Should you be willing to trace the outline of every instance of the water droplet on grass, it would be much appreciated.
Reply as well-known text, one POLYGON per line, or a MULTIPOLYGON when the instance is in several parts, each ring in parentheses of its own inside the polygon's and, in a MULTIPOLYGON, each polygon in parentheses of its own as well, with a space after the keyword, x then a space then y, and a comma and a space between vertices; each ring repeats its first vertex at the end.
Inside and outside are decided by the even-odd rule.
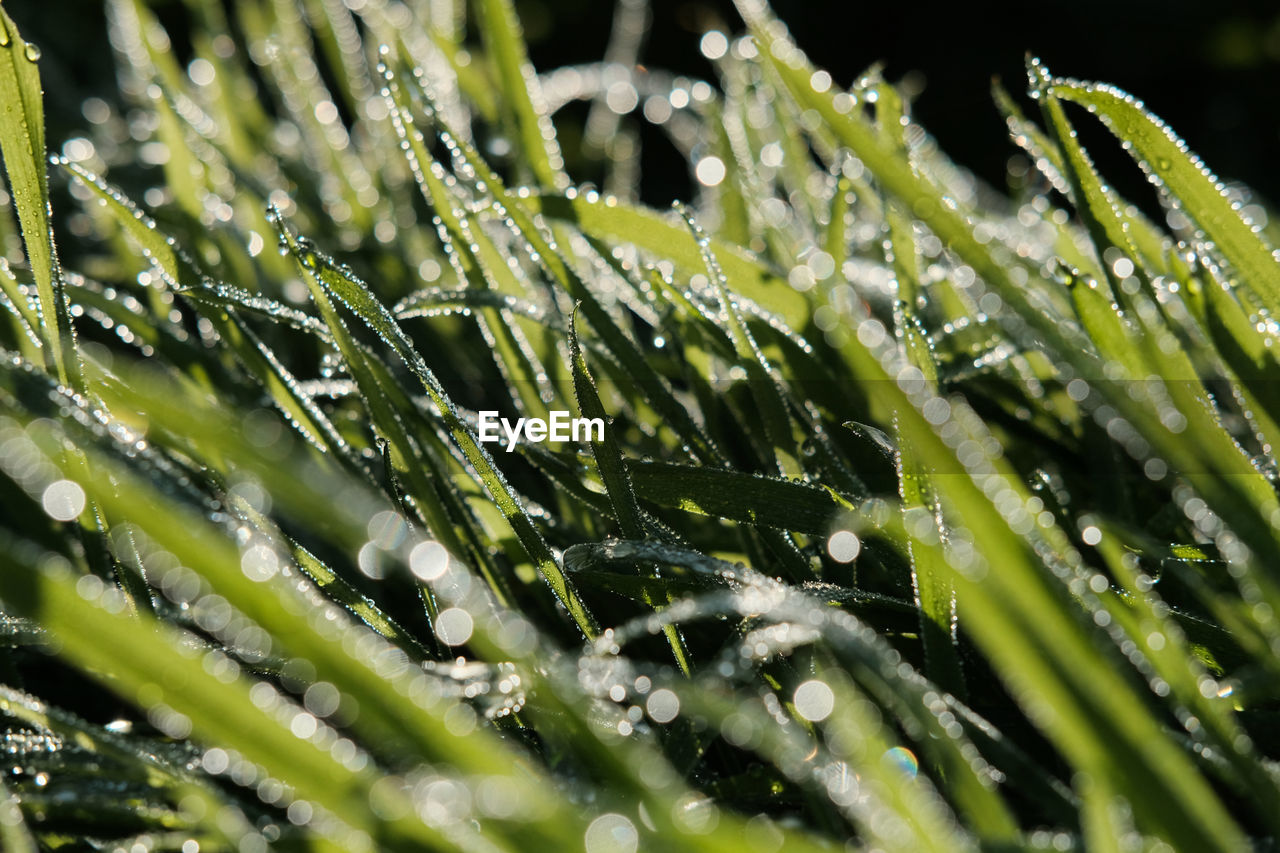
POLYGON ((723 181, 727 173, 724 162, 718 157, 713 155, 705 157, 698 161, 695 170, 696 177, 701 184, 710 187, 716 186, 723 181))
POLYGON ((680 706, 680 701, 677 695, 669 689, 662 688, 650 694, 645 704, 646 710, 651 718, 656 722, 664 724, 670 722, 675 719, 679 712, 680 706))
POLYGON ((77 518, 84 510, 86 503, 86 496, 83 489, 78 483, 68 480, 57 480, 49 485, 44 491, 41 498, 41 502, 45 512, 53 518, 60 521, 71 521, 77 518))
POLYGON ((433 541, 426 541, 414 547, 410 554, 410 568, 414 575, 425 581, 433 581, 442 577, 448 568, 449 558, 447 550, 440 543, 433 541))
POLYGON ((441 641, 451 646, 464 645, 470 638, 474 629, 474 623, 473 618, 469 612, 460 608, 450 608, 441 612, 437 617, 435 627, 436 633, 441 641))
POLYGON ((861 542, 858 536, 849 530, 840 530, 831 535, 827 544, 827 550, 831 557, 838 562, 843 563, 852 562, 859 554, 861 550, 861 542))
POLYGON ((634 853, 638 848, 639 838, 635 825, 627 818, 617 813, 609 813, 596 818, 588 827, 584 835, 585 853, 634 853))
POLYGON ((794 694, 793 700, 797 713, 803 718, 812 722, 818 722, 827 718, 834 709, 835 696, 831 688, 824 682, 820 680, 809 680, 798 686, 794 694))
POLYGON ((915 777, 918 772, 919 765, 918 760, 912 751, 903 747, 893 747, 885 752, 884 759, 910 776, 915 777))

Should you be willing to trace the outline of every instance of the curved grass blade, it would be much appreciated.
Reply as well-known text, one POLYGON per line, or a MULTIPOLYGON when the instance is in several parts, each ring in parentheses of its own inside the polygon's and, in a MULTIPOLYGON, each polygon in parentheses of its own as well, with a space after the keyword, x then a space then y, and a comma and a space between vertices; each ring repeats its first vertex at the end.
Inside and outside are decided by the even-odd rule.
POLYGON ((1142 104, 1115 87, 1053 78, 1046 91, 1055 97, 1084 106, 1094 114, 1119 138, 1153 183, 1166 190, 1180 202, 1180 207, 1237 273, 1240 283, 1256 294, 1273 314, 1280 313, 1280 265, 1274 249, 1266 244, 1259 229, 1247 222, 1233 206, 1220 182, 1187 148, 1186 144, 1162 121, 1144 109, 1142 104))
POLYGON ((412 292, 390 309, 397 320, 434 317, 463 309, 494 308, 531 320, 560 335, 567 336, 568 327, 560 322, 560 318, 550 313, 540 305, 530 300, 503 294, 495 290, 470 288, 430 288, 412 292))
POLYGON ((41 53, 36 46, 25 42, 7 11, 0 7, 0 148, 17 211, 27 255, 37 288, 41 339, 46 363, 64 385, 80 386, 79 369, 70 317, 64 299, 61 272, 53 240, 45 159, 44 116, 40 76, 37 65, 41 53))

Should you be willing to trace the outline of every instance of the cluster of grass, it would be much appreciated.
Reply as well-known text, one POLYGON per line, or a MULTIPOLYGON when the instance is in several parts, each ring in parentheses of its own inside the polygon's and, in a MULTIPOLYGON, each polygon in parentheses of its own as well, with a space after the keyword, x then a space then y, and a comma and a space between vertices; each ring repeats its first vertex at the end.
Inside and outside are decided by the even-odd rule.
POLYGON ((1244 850, 1280 835, 1280 745, 1271 726, 1280 698, 1280 518, 1274 450, 1280 429, 1275 357, 1280 271, 1261 209, 1216 181, 1170 130, 1124 93, 1028 67, 1035 122, 1002 90, 994 96, 1033 169, 1000 196, 951 163, 874 69, 845 90, 810 64, 765 7, 741 0, 744 35, 704 39, 716 85, 637 70, 626 26, 600 66, 533 73, 510 0, 273 0, 188 2, 190 64, 141 0, 108 0, 125 112, 96 101, 91 135, 67 141, 47 169, 37 50, 0 11, 0 140, 11 199, 0 215, 0 421, 0 712, 5 724, 0 835, 5 850, 787 850, 1244 850), (671 212, 636 202, 636 121, 660 124, 699 178, 697 199, 671 212), (538 418, 557 408, 608 421, 603 439, 586 446, 524 443, 508 454, 476 440, 477 409, 538 418), (1115 195, 1079 144, 1072 123, 1103 121, 1156 185, 1163 224, 1115 195), (551 113, 574 99, 593 102, 584 138, 602 152, 606 191, 570 185, 551 113), (50 211, 49 182, 67 187, 81 209, 50 211), (144 211, 108 182, 115 173, 143 191, 144 211))

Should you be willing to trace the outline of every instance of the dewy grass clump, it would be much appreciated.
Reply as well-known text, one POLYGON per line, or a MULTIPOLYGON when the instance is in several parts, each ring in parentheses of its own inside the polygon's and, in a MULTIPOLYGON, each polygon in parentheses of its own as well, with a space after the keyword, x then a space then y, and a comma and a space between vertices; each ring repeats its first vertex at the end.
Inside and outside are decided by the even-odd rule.
POLYGON ((1280 508, 1276 488, 1279 268, 1262 208, 1217 182, 1169 129, 1126 94, 1029 67, 1035 121, 997 90, 1013 138, 1039 171, 1005 198, 945 159, 894 87, 872 72, 846 89, 811 64, 765 7, 742 0, 743 33, 703 38, 715 82, 637 70, 637 27, 617 26, 603 65, 534 73, 510 1, 282 0, 188 4, 190 31, 174 41, 139 0, 108 2, 125 112, 95 100, 90 135, 62 141, 48 169, 38 54, 7 15, 0 20, 0 140, 10 202, 1 210, 0 583, 5 751, 0 827, 4 850, 707 850, 1269 850, 1279 832, 1280 508), (659 125, 686 159, 699 191, 688 207, 656 212, 637 203, 638 122, 659 125), (1115 195, 1078 142, 1072 123, 1103 121, 1156 184, 1164 224, 1115 195), (603 158, 605 192, 570 181, 554 113, 575 99, 591 102, 581 145, 603 158), (604 424, 578 441, 482 442, 482 425, 555 414, 604 424), (50 183, 81 203, 49 205, 50 183))

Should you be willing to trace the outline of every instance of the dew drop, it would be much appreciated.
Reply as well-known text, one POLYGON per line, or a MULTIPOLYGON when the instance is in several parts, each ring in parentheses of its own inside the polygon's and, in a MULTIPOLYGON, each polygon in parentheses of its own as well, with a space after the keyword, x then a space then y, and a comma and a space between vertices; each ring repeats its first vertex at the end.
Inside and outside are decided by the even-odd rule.
POLYGON ((797 712, 803 718, 812 722, 819 722, 829 716, 834 709, 835 696, 831 688, 824 682, 820 680, 809 680, 798 686, 793 697, 794 704, 797 712))
POLYGON ((469 612, 460 608, 448 608, 440 613, 436 621, 436 633, 441 641, 451 646, 462 645, 470 639, 474 628, 474 621, 469 612))
POLYGON ((638 833, 633 823, 622 814, 610 813, 596 818, 589 826, 584 836, 584 845, 587 853, 636 853, 639 841, 638 833))
POLYGON ((724 162, 717 156, 707 156, 698 161, 695 170, 696 176, 699 182, 706 186, 715 186, 721 183, 726 175, 726 168, 724 162))
POLYGON ((861 541, 856 534, 848 530, 839 530, 830 537, 827 544, 828 553, 835 561, 843 563, 853 562, 861 551, 861 541))
POLYGON ((68 480, 58 480, 47 487, 42 494, 42 505, 47 514, 59 521, 71 521, 77 518, 84 510, 86 503, 85 493, 78 483, 68 480))
POLYGON ((918 760, 912 751, 903 747, 893 747, 884 754, 885 760, 911 777, 916 777, 919 766, 918 760))
POLYGON ((33 43, 29 42, 25 44, 24 50, 24 54, 27 60, 34 62, 38 61, 41 57, 42 53, 39 47, 33 43))
POLYGON ((665 724, 671 722, 679 714, 680 702, 678 696, 671 690, 663 688, 652 693, 646 702, 646 709, 650 717, 656 722, 665 724))
POLYGON ((446 550, 440 543, 433 541, 428 541, 419 544, 412 549, 410 556, 410 568, 414 575, 425 581, 434 581, 443 576, 448 567, 448 554, 446 550))
POLYGON ((700 50, 708 59, 714 60, 722 58, 728 50, 729 45, 727 38, 724 33, 718 30, 710 30, 704 34, 699 44, 700 50))

